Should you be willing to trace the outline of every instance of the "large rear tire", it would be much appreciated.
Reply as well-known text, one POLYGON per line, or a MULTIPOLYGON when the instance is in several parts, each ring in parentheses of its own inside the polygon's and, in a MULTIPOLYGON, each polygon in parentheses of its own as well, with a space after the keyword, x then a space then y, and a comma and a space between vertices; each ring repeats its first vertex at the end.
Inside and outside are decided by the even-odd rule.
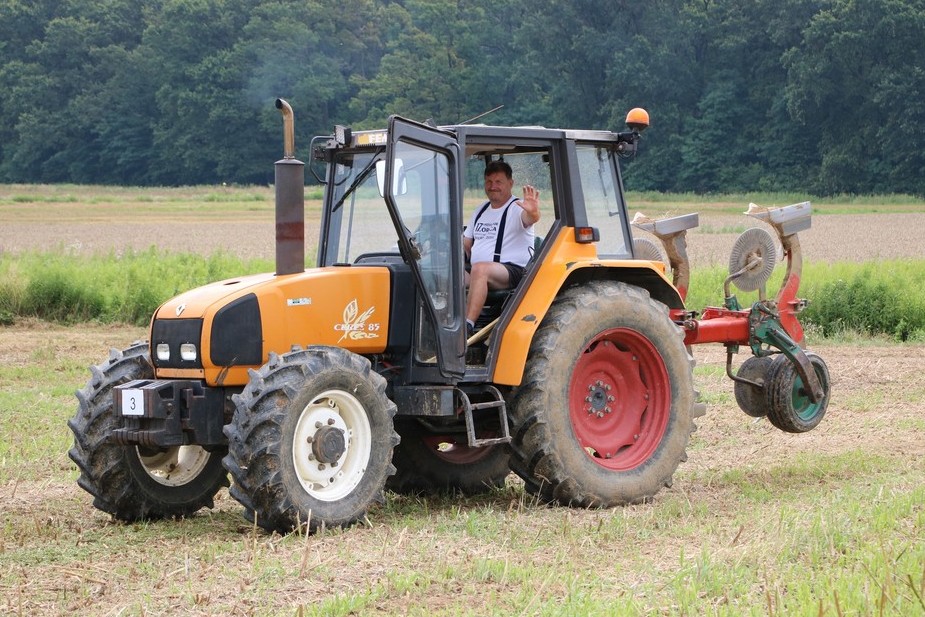
POLYGON ((368 359, 339 348, 317 346, 279 356, 272 354, 268 363, 252 373, 250 381, 241 394, 235 397, 236 409, 231 423, 224 428, 230 447, 224 463, 234 480, 229 493, 245 507, 245 517, 268 531, 288 532, 307 523, 311 532, 322 526, 343 527, 362 520, 371 504, 384 502, 383 489, 387 477, 396 471, 391 463, 393 447, 400 441, 391 423, 397 407, 385 396, 386 380, 372 370, 368 359))
POLYGON ((504 486, 505 480, 510 473, 508 449, 502 445, 479 447, 469 447, 466 435, 457 433, 439 434, 424 430, 414 419, 406 419, 395 425, 401 437, 401 443, 395 448, 393 461, 397 471, 387 482, 386 488, 400 494, 423 495, 460 493, 466 495, 473 495, 490 491, 504 486))
POLYGON ((108 440, 112 432, 122 426, 121 418, 115 414, 112 390, 114 386, 136 379, 154 378, 149 359, 147 343, 136 343, 124 351, 113 350, 105 363, 91 368, 92 377, 84 388, 76 392, 78 403, 77 414, 67 423, 76 438, 68 454, 79 468, 78 485, 94 497, 94 506, 120 520, 128 522, 139 520, 188 516, 203 507, 213 507, 213 498, 220 488, 229 484, 221 462, 225 449, 208 451, 198 446, 181 446, 160 450, 118 445, 108 440))
POLYGON ((651 299, 645 290, 618 282, 596 281, 565 291, 551 307, 532 342, 523 382, 514 399, 511 414, 513 424, 512 469, 525 480, 526 489, 544 500, 582 507, 606 507, 648 500, 669 483, 678 465, 686 459, 686 448, 693 429, 695 411, 700 411, 693 385, 693 362, 683 342, 683 332, 670 320, 665 306, 651 299))

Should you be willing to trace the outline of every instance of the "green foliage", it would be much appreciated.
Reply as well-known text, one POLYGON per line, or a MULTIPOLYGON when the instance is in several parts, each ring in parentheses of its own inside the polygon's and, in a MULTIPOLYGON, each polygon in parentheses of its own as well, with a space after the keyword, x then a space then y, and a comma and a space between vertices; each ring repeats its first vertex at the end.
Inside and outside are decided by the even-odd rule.
POLYGON ((919 261, 868 262, 858 265, 839 264, 829 270, 828 276, 814 283, 812 289, 812 302, 803 315, 806 321, 819 327, 824 335, 829 336, 845 331, 887 335, 901 341, 912 339, 921 340, 925 335, 925 292, 920 284, 925 274, 925 262, 919 261))
POLYGON ((34 253, 17 256, 0 254, 0 318, 10 322, 14 316, 33 317, 64 323, 92 321, 129 323, 139 325, 146 325, 155 309, 164 301, 180 293, 211 282, 246 274, 273 270, 272 264, 259 260, 245 261, 226 253, 218 253, 205 257, 189 254, 166 254, 152 247, 148 250, 121 255, 77 256, 62 254, 34 253))
MULTIPOLYGON (((809 306, 799 315, 804 327, 826 337, 839 337, 849 333, 889 337, 898 341, 925 340, 925 290, 920 283, 925 277, 925 260, 906 260, 902 261, 878 261, 859 263, 811 264, 805 266, 799 295, 809 300, 809 306)), ((729 272, 721 266, 693 270, 687 304, 691 309, 700 310, 707 306, 723 306, 723 281, 729 272)), ((778 268, 767 285, 769 293, 776 293, 783 276, 783 268, 778 268)), ((738 292, 732 288, 742 306, 748 306, 757 299, 757 294, 738 292)))
POLYGON ((499 107, 483 122, 620 130, 627 110, 640 105, 652 112, 652 123, 638 157, 627 166, 626 185, 639 190, 721 192, 736 190, 795 191, 819 194, 894 192, 925 195, 925 72, 919 51, 925 35, 925 8, 921 0, 757 0, 753 2, 689 0, 537 3, 530 0, 345 0, 337 3, 294 0, 113 0, 102 3, 0 0, 0 182, 73 182, 122 185, 265 184, 273 181, 267 163, 280 155, 280 120, 272 100, 284 96, 295 108, 297 141, 304 160, 311 136, 330 134, 335 124, 378 129, 393 114, 445 124, 460 122, 499 107))

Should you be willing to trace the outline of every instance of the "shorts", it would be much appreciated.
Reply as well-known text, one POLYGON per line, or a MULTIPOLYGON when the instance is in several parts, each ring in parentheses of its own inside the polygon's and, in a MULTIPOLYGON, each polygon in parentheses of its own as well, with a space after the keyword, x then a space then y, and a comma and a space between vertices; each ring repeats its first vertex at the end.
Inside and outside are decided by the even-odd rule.
POLYGON ((512 289, 517 287, 524 275, 525 267, 509 262, 505 262, 501 264, 508 270, 509 276, 509 285, 512 289))
MULTIPOLYGON (((513 289, 518 286, 524 275, 525 267, 509 262, 500 263, 507 269, 509 276, 509 288, 513 289)), ((471 265, 467 260, 465 267, 466 272, 471 272, 471 265)))

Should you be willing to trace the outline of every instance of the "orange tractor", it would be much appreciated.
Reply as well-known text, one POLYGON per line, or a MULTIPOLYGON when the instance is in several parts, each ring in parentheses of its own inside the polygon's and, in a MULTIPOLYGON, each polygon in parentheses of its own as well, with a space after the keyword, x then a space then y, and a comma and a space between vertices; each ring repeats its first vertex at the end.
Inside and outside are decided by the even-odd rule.
POLYGON ((526 491, 546 501, 581 507, 610 506, 648 500, 667 484, 685 455, 696 417, 706 410, 695 391, 690 350, 697 343, 722 343, 728 348, 728 370, 742 409, 792 433, 813 429, 825 414, 830 385, 825 362, 805 349, 797 314, 806 303, 797 297, 802 262, 796 232, 809 227, 809 204, 751 212, 777 233, 788 268, 780 293, 772 300, 762 293, 779 247, 762 226, 744 233, 734 247, 724 306, 704 310, 699 319, 683 305, 689 278, 685 232, 697 224, 696 214, 655 221, 627 216, 619 159, 634 154, 649 116, 639 108, 629 113, 627 132, 465 125, 434 127, 393 116, 384 131, 352 131, 344 126, 312 141, 310 167, 295 159, 292 109, 279 99, 284 128, 284 158, 276 163, 276 272, 216 282, 174 297, 158 308, 151 321, 149 340, 110 354, 78 393, 78 411, 69 424, 75 438, 70 456, 80 469, 79 485, 93 495, 95 506, 123 521, 188 515, 208 505, 223 485, 244 506, 246 518, 267 530, 344 526, 360 520, 389 490, 400 493, 475 492, 502 485, 511 470, 523 479, 526 491), (466 338, 463 227, 486 164, 499 158, 513 166, 516 180, 541 189, 543 209, 534 256, 517 288, 492 293, 472 338, 466 338), (305 269, 304 180, 307 170, 326 186, 315 267, 305 269), (742 308, 728 286, 761 291, 753 306, 742 308), (752 354, 733 375, 732 357, 744 345, 752 354), (658 241, 633 239, 633 227, 651 233, 658 241))

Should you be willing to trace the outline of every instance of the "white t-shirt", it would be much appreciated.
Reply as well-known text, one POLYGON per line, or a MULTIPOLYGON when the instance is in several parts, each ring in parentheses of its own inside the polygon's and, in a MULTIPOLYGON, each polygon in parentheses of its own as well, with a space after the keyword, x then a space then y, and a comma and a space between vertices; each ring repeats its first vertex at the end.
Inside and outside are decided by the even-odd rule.
POLYGON ((534 225, 524 227, 522 217, 523 210, 519 204, 519 198, 512 197, 505 205, 499 208, 479 206, 473 214, 463 236, 474 240, 471 253, 471 263, 493 261, 497 237, 501 222, 502 214, 507 216, 499 261, 525 266, 531 257, 534 246, 534 225), (476 216, 484 209, 476 222, 476 216))

